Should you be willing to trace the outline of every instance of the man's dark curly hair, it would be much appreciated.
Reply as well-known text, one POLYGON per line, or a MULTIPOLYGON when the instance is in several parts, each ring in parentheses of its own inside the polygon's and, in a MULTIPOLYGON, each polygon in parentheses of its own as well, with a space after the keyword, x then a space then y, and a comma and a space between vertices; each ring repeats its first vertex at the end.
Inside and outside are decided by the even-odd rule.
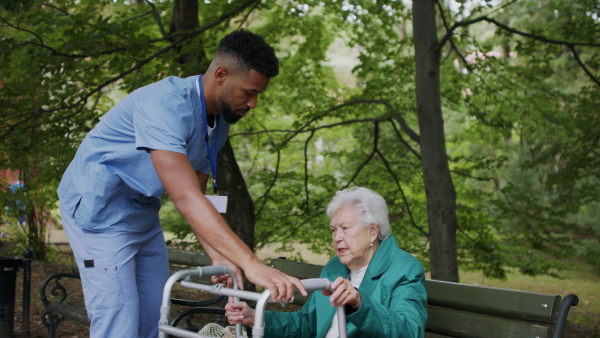
POLYGON ((221 40, 217 49, 216 56, 221 57, 230 57, 247 70, 253 69, 265 75, 270 78, 277 76, 279 72, 279 63, 274 51, 273 47, 266 43, 263 37, 259 35, 246 30, 237 30, 227 35, 221 40))

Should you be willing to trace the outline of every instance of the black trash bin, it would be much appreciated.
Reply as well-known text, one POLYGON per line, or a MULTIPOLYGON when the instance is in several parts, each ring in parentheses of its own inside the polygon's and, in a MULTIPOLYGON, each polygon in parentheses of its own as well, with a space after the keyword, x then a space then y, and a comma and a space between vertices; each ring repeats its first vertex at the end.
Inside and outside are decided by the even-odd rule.
POLYGON ((14 326, 15 304, 16 282, 16 278, 18 269, 21 264, 21 259, 12 257, 0 257, 0 338, 14 337, 14 326))

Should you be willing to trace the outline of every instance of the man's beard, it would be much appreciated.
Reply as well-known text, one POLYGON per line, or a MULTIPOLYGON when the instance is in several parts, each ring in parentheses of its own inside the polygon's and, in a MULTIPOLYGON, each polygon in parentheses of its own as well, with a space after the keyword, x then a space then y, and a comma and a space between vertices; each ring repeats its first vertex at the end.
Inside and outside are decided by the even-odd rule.
POLYGON ((219 98, 221 114, 226 122, 230 124, 234 124, 242 118, 243 116, 235 114, 235 111, 232 110, 230 105, 222 98, 219 98))

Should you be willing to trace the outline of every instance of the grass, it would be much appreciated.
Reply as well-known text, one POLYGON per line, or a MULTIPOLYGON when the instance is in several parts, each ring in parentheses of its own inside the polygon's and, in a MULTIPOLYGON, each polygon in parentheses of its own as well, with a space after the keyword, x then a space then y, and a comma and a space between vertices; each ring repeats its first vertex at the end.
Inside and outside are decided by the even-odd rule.
POLYGON ((585 264, 572 264, 570 269, 558 273, 565 278, 561 279, 548 276, 529 276, 516 272, 508 272, 506 281, 485 278, 481 272, 474 272, 460 271, 460 282, 466 284, 494 287, 565 296, 570 293, 577 295, 579 299, 579 304, 570 310, 567 323, 567 332, 572 332, 567 337, 600 337, 600 274, 585 264))

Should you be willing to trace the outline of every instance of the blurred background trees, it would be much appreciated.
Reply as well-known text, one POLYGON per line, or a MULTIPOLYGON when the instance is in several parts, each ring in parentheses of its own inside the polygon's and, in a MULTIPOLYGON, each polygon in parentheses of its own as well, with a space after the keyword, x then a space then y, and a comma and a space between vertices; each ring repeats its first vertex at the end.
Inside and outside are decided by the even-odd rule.
MULTIPOLYGON (((232 128, 227 161, 220 166, 240 178, 224 189, 242 200, 228 206, 232 216, 251 212, 228 222, 256 250, 274 242, 290 257, 302 258, 296 244, 306 244, 313 251, 330 254, 330 235, 323 209, 336 191, 356 184, 381 192, 388 202, 394 234, 403 248, 417 256, 429 270, 437 269, 444 279, 452 279, 452 266, 430 266, 432 247, 448 248, 447 242, 434 243, 436 203, 428 205, 439 194, 431 188, 437 176, 427 177, 429 151, 422 142, 442 139, 454 202, 455 223, 448 236, 456 235, 456 261, 462 268, 483 271, 487 277, 504 278, 508 268, 528 274, 554 274, 570 258, 584 259, 600 269, 599 177, 600 101, 600 21, 598 1, 427 1, 435 22, 419 28, 413 24, 413 3, 397 1, 115 1, 111 0, 49 1, 1 1, 0 18, 0 167, 27 176, 24 188, 15 194, 9 187, 15 181, 6 176, 1 192, 5 221, 31 245, 38 244, 43 257, 44 230, 57 204, 55 190, 80 141, 110 107, 132 90, 170 75, 187 76, 203 72, 221 37, 233 29, 246 28, 263 35, 275 47, 281 63, 281 74, 272 81, 254 113, 232 128), (434 29, 434 52, 438 62, 439 88, 441 135, 423 134, 416 89, 418 29, 434 29), (25 226, 19 224, 19 200, 27 215, 37 209, 41 217, 26 217, 25 226)), ((190 233, 165 199, 162 224, 180 240, 190 233)))

